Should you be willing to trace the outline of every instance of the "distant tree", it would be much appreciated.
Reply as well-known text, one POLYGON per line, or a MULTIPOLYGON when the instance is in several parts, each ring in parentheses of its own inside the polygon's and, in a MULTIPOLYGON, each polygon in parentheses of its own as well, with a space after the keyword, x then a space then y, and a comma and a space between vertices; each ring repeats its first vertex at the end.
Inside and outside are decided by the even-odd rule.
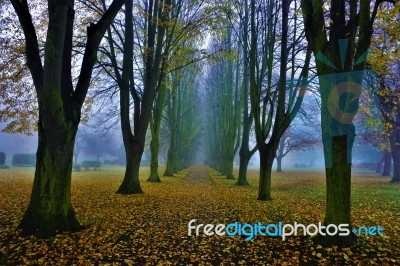
POLYGON ((174 89, 168 90, 166 106, 166 112, 165 112, 169 138, 169 145, 167 157, 167 164, 164 176, 173 176, 173 174, 187 167, 192 163, 194 154, 193 150, 195 149, 201 122, 197 112, 197 106, 196 102, 198 101, 196 89, 197 85, 197 68, 192 64, 190 67, 176 71, 171 74, 171 87, 174 89))
MULTIPOLYGON (((160 112, 154 110, 160 93, 163 89, 162 82, 166 75, 176 68, 180 68, 190 63, 186 60, 185 53, 176 52, 175 48, 191 39, 197 40, 200 35, 198 28, 202 21, 206 21, 206 17, 200 17, 204 1, 195 1, 148 0, 142 1, 126 2, 124 18, 117 21, 109 27, 107 34, 107 45, 102 48, 102 70, 111 77, 111 82, 119 91, 119 111, 121 127, 126 155, 126 168, 123 181, 116 193, 123 194, 131 194, 142 193, 139 178, 139 168, 144 149, 146 136, 149 124, 152 123, 153 129, 157 128, 159 121, 156 121, 162 111, 162 105, 160 112), (182 14, 187 14, 188 20, 182 20, 182 14), (180 61, 180 65, 170 64, 176 61, 180 61), (180 59, 171 60, 175 56, 180 59)), ((156 153, 156 141, 156 137, 153 143, 153 152, 156 153)), ((155 162, 152 173, 154 177, 155 162)))
POLYGON ((118 149, 111 137, 103 136, 99 136, 94 133, 85 132, 81 136, 78 135, 80 139, 80 143, 81 147, 80 148, 83 153, 89 156, 94 156, 98 162, 101 156, 109 155, 114 156, 118 154, 118 149))
POLYGON ((0 165, 5 165, 6 157, 5 153, 4 152, 0 152, 0 165))
POLYGON ((304 151, 309 150, 314 148, 321 143, 320 135, 318 131, 314 128, 309 125, 301 125, 294 123, 290 125, 290 126, 282 137, 280 141, 276 156, 277 166, 277 172, 282 172, 282 159, 288 154, 293 151, 304 151))
MULTIPOLYGON (((228 179, 234 179, 233 172, 233 161, 240 144, 241 120, 242 103, 240 89, 240 60, 235 53, 237 42, 234 37, 232 27, 230 24, 226 29, 217 31, 210 44, 211 51, 218 50, 220 46, 224 51, 213 58, 209 61, 204 82, 205 92, 205 102, 207 110, 206 114, 206 120, 209 128, 207 131, 207 139, 209 150, 208 158, 209 160, 209 165, 216 169, 228 179)), ((220 23, 227 23, 226 19, 220 23)))

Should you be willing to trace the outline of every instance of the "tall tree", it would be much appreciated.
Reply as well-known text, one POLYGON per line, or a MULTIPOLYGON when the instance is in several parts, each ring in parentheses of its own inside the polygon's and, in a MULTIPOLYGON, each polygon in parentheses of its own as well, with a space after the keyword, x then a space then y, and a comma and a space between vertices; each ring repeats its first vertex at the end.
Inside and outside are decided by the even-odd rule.
MULTIPOLYGON (((129 11, 125 10, 125 22, 113 23, 108 30, 108 46, 101 50, 107 59, 102 62, 103 71, 112 78, 112 82, 117 84, 120 94, 119 108, 122 132, 127 160, 123 182, 116 193, 131 194, 142 193, 139 178, 139 167, 144 148, 146 135, 149 123, 154 133, 160 124, 163 106, 165 76, 176 68, 180 68, 192 62, 181 56, 181 65, 172 65, 172 59, 181 42, 185 42, 195 34, 200 35, 199 30, 202 21, 207 18, 201 18, 203 1, 188 2, 181 0, 177 1, 165 0, 150 0, 146 1, 139 1, 131 7, 128 7, 129 11), (185 20, 181 19, 181 13, 188 13, 185 20), (133 124, 130 118, 131 108, 133 109, 133 124), (140 15, 133 16, 132 12, 140 15)), ((154 141, 150 145, 154 154, 152 158, 158 157, 156 144, 158 134, 153 134, 154 141)), ((158 180, 156 175, 158 164, 153 160, 151 179, 158 180)), ((198 40, 197 36, 194 40, 198 40)))
POLYGON ((96 57, 99 44, 108 26, 126 0, 114 0, 102 17, 95 23, 90 24, 87 30, 87 39, 78 80, 74 88, 72 78, 72 46, 74 22, 74 1, 66 1, 48 0, 48 24, 43 66, 40 55, 38 41, 29 6, 27 1, 10 0, 21 24, 24 33, 26 44, 26 59, 28 67, 31 73, 37 96, 39 111, 38 134, 39 138, 35 176, 29 205, 19 226, 24 235, 33 234, 43 237, 54 236, 57 232, 68 231, 75 231, 81 228, 71 204, 71 177, 74 142, 81 116, 81 111, 90 83, 93 67, 96 62, 96 57))
MULTIPOLYGON (((289 35, 289 9, 291 1, 283 0, 280 6, 273 1, 261 2, 250 0, 250 7, 249 69, 250 81, 250 96, 252 112, 254 119, 256 140, 260 156, 260 168, 258 200, 271 200, 271 176, 272 166, 281 138, 300 108, 303 100, 307 82, 311 53, 308 48, 305 56, 304 65, 300 67, 301 73, 297 73, 298 81, 294 79, 296 72, 295 59, 304 48, 300 47, 302 37, 294 30, 289 35), (279 63, 279 77, 275 86, 273 83, 273 74, 274 63, 279 63), (279 49, 280 53, 278 62, 274 61, 275 55, 275 49, 279 49), (277 22, 280 18, 281 31, 277 32, 277 22), (288 64, 290 68, 290 78, 287 78, 288 64), (279 32, 279 40, 277 35, 279 32)), ((295 11, 291 20, 296 30, 298 26, 298 18, 295 11)))
MULTIPOLYGON (((218 50, 220 45, 224 51, 220 53, 209 62, 205 85, 207 106, 207 123, 213 127, 208 131, 209 153, 209 164, 219 171, 229 179, 233 179, 233 165, 234 157, 240 145, 240 141, 241 121, 240 123, 242 104, 240 86, 240 53, 235 53, 236 48, 238 41, 234 39, 233 30, 233 25, 228 25, 228 27, 217 31, 210 45, 210 49, 218 50)), ((227 23, 226 19, 222 22, 227 23)))
MULTIPOLYGON (((141 158, 143 153, 146 134, 150 119, 153 104, 160 82, 160 78, 163 74, 163 67, 165 60, 165 56, 164 52, 170 49, 164 45, 171 42, 165 39, 170 18, 172 0, 166 0, 156 1, 150 0, 147 4, 146 16, 147 18, 146 29, 147 33, 145 41, 146 43, 144 57, 143 93, 140 103, 136 96, 134 96, 135 113, 134 116, 134 131, 132 135, 129 116, 129 86, 126 87, 123 97, 121 97, 121 122, 126 152, 127 164, 124 179, 117 192, 121 194, 133 194, 142 193, 139 178, 139 170, 141 158)), ((134 86, 131 79, 127 78, 130 82, 130 86, 134 86)))
POLYGON ((166 169, 164 175, 165 176, 171 176, 178 171, 189 166, 193 161, 194 150, 198 143, 195 141, 197 140, 200 127, 200 120, 197 111, 197 95, 195 89, 197 85, 197 70, 195 64, 187 68, 178 70, 171 73, 171 84, 173 89, 169 90, 166 106, 166 121, 169 133, 169 144, 166 169))
POLYGON ((150 122, 151 141, 150 144, 151 157, 150 164, 150 175, 147 181, 152 182, 161 182, 160 178, 158 174, 158 161, 160 145, 160 136, 162 123, 162 116, 166 101, 167 87, 164 80, 160 87, 160 88, 156 98, 152 112, 152 116, 150 122))
MULTIPOLYGON (((301 3, 307 40, 317 60, 317 72, 320 80, 322 104, 321 120, 326 172, 327 190, 327 199, 325 224, 351 224, 350 210, 351 178, 351 166, 352 150, 355 134, 355 128, 353 124, 353 118, 358 108, 358 96, 360 92, 358 84, 362 84, 363 72, 366 66, 366 53, 370 46, 374 23, 379 6, 384 1, 380 0, 374 1, 369 0, 331 1, 327 3, 321 0, 302 0, 301 3), (334 89, 339 84, 347 84, 340 89, 346 97, 340 97, 338 91, 334 89)), ((347 236, 335 236, 323 238, 325 243, 346 246, 352 245, 356 239, 354 235, 347 236)))
POLYGON ((183 157, 189 147, 193 147, 192 138, 197 135, 197 125, 190 123, 183 128, 181 128, 180 122, 184 123, 191 119, 195 123, 196 104, 189 102, 197 100, 194 97, 194 79, 196 75, 197 69, 196 63, 203 59, 204 55, 199 46, 203 38, 202 32, 210 22, 207 22, 208 12, 204 10, 202 2, 181 1, 176 10, 174 19, 179 27, 172 33, 174 40, 171 45, 165 75, 161 83, 159 92, 152 111, 153 115, 150 125, 152 138, 150 145, 151 152, 150 175, 148 181, 159 181, 158 174, 158 163, 160 139, 163 111, 165 111, 165 121, 164 125, 169 134, 169 140, 170 146, 168 150, 168 156, 166 168, 164 175, 171 176, 178 170, 187 165, 188 158, 183 157), (185 113, 183 114, 175 111, 171 113, 171 100, 174 104, 183 105, 177 109, 185 113), (191 140, 187 143, 182 143, 183 139, 179 140, 180 135, 191 140), (186 95, 186 98, 174 97, 182 94, 186 95), (183 154, 178 155, 181 150, 184 150, 183 154), (182 89, 188 89, 188 92, 183 92, 182 89), (182 119, 175 117, 184 115, 182 119), (182 79, 175 79, 180 76, 182 79), (179 102, 175 101, 180 98, 179 102), (176 126, 171 126, 176 123, 176 126), (194 127, 196 130, 192 131, 194 127))
POLYGON ((247 171, 249 162, 251 158, 257 150, 256 144, 251 150, 250 147, 250 137, 251 129, 253 122, 253 115, 249 112, 251 112, 251 108, 249 106, 249 59, 248 55, 249 35, 249 12, 248 5, 247 1, 242 1, 239 6, 239 15, 241 23, 240 22, 239 38, 242 44, 240 47, 243 51, 243 71, 242 88, 241 86, 242 93, 241 97, 242 97, 243 108, 242 115, 242 128, 241 143, 239 151, 240 160, 239 165, 239 174, 238 179, 236 183, 238 185, 248 185, 247 176, 247 171))

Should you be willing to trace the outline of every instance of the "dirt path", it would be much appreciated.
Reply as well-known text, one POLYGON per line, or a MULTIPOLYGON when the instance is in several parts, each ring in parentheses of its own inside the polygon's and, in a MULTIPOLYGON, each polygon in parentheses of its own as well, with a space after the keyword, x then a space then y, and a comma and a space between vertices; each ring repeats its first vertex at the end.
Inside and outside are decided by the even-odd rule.
POLYGON ((209 175, 209 171, 212 170, 208 167, 203 165, 194 165, 188 168, 189 173, 190 172, 189 174, 186 178, 187 181, 192 181, 201 182, 210 181, 209 175))

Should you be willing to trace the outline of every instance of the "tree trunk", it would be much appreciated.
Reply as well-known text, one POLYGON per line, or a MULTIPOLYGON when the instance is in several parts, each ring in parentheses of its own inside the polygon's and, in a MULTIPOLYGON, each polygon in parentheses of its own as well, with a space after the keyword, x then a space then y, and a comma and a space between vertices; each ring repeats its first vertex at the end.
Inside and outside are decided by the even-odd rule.
MULTIPOLYGON (((306 38, 317 58, 319 52, 328 59, 316 60, 317 70, 320 82, 321 102, 321 119, 325 161, 327 186, 327 204, 325 224, 347 224, 351 227, 350 207, 351 177, 351 162, 355 131, 353 119, 358 109, 358 93, 362 93, 352 83, 361 87, 367 60, 360 60, 370 47, 374 21, 379 5, 384 1, 377 1, 373 10, 371 6, 371 1, 351 1, 350 5, 346 6, 346 1, 331 1, 329 5, 330 9, 330 26, 328 31, 325 26, 328 19, 323 10, 324 1, 302 0, 301 4, 305 28, 306 38), (340 87, 345 88, 345 93, 339 94, 340 87), (348 97, 340 97, 346 93, 348 97), (352 63, 358 60, 357 64, 352 63)), ((353 233, 348 236, 318 236, 325 244, 346 247, 351 245, 357 240, 353 233)))
POLYGON ((393 183, 400 183, 400 138, 400 132, 396 132, 393 134, 396 134, 396 138, 392 139, 391 142, 391 149, 393 160, 393 176, 390 182, 393 183))
MULTIPOLYGON (((176 161, 175 154, 175 149, 174 144, 171 142, 170 146, 168 150, 168 157, 167 162, 166 169, 164 173, 164 176, 168 176, 173 177, 173 175, 175 171, 175 165, 176 161)), ((171 140, 173 140, 172 138, 171 140)))
POLYGON ((140 185, 139 177, 139 173, 140 163, 143 152, 143 146, 137 141, 133 141, 128 145, 125 144, 126 158, 126 165, 124 178, 122 183, 117 191, 118 194, 142 194, 143 192, 140 185))
MULTIPOLYGON (((353 137, 348 143, 348 135, 338 136, 332 137, 332 148, 324 146, 325 152, 331 152, 332 166, 326 168, 326 183, 327 189, 326 208, 325 225, 333 224, 337 225, 344 224, 351 226, 350 207, 351 209, 351 163, 348 162, 348 145, 352 145, 354 141, 353 137)), ((325 245, 330 245, 334 244, 343 247, 351 246, 356 240, 356 236, 352 233, 348 236, 341 236, 337 235, 333 236, 318 236, 316 241, 320 241, 325 245)))
POLYGON ((72 168, 74 143, 78 125, 62 124, 63 122, 54 120, 52 125, 47 119, 40 118, 38 132, 39 141, 37 153, 37 158, 35 176, 29 205, 18 227, 24 236, 33 234, 42 237, 46 238, 65 231, 79 231, 81 227, 75 215, 71 202, 71 174, 72 168))
POLYGON ((258 200, 265 201, 272 200, 271 193, 271 176, 273 160, 274 158, 268 155, 270 154, 265 150, 266 148, 262 149, 260 147, 260 168, 259 187, 258 200))
POLYGON ((382 172, 384 160, 385 156, 383 154, 379 162, 377 162, 376 171, 374 172, 379 173, 380 173, 382 172))
POLYGON ((396 151, 392 153, 393 159, 393 167, 394 165, 393 172, 393 176, 391 182, 392 183, 400 183, 400 148, 396 148, 398 149, 396 151))
POLYGON ((227 156, 225 163, 225 172, 224 170, 226 177, 226 179, 235 179, 233 173, 233 160, 234 160, 233 156, 231 157, 232 156, 227 156))
POLYGON ((250 156, 245 153, 247 152, 242 152, 241 150, 239 154, 240 156, 239 175, 236 185, 243 186, 249 185, 247 178, 247 171, 250 158, 250 156))
POLYGON ((165 100, 166 90, 165 85, 161 84, 159 89, 158 94, 155 105, 153 109, 153 117, 150 121, 151 136, 152 138, 150 145, 151 154, 150 171, 150 175, 147 181, 152 182, 161 182, 158 173, 158 165, 159 167, 158 161, 160 144, 159 143, 160 138, 161 126, 162 115, 165 104, 165 100))
POLYGON ((77 153, 74 157, 74 164, 78 164, 78 155, 77 153))
POLYGON ((161 182, 161 181, 158 174, 158 164, 159 144, 159 135, 155 134, 156 135, 153 135, 150 145, 151 154, 150 173, 150 175, 147 181, 150 182, 161 182))
POLYGON ((392 156, 390 152, 386 151, 384 155, 384 165, 383 169, 382 176, 390 176, 391 174, 391 170, 392 156))
POLYGON ((276 157, 277 163, 277 168, 276 172, 282 172, 282 165, 281 167, 282 161, 282 157, 278 156, 276 157))
MULTIPOLYGON (((132 2, 128 0, 125 4, 125 36, 123 62, 123 69, 121 81, 119 82, 120 92, 120 116, 121 128, 126 156, 126 164, 124 178, 122 183, 116 193, 121 194, 139 194, 143 193, 140 185, 139 174, 140 163, 144 148, 145 136, 150 114, 148 109, 142 110, 139 118, 138 111, 139 105, 138 100, 134 98, 135 103, 134 126, 134 134, 132 134, 130 116, 130 91, 134 91, 133 84, 133 71, 132 67, 133 55, 133 39, 132 10, 132 2)), ((142 105, 140 105, 143 109, 144 99, 149 100, 149 94, 144 92, 142 105)))

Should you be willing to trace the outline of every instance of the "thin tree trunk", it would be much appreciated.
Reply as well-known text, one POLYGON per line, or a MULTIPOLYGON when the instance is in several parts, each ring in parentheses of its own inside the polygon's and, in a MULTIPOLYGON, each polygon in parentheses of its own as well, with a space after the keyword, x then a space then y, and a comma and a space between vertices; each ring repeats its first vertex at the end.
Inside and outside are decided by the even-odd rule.
POLYGON ((161 182, 160 178, 158 174, 158 164, 159 144, 159 135, 155 134, 152 139, 150 144, 151 156, 150 171, 150 175, 147 181, 150 182, 161 182))
POLYGON ((153 109, 153 117, 150 121, 150 126, 152 139, 150 145, 151 154, 150 169, 150 175, 147 181, 152 182, 161 182, 158 173, 158 168, 159 164, 158 162, 160 143, 159 145, 160 139, 161 125, 162 115, 165 104, 165 100, 166 90, 165 86, 162 83, 159 88, 158 94, 155 105, 153 109))
POLYGON ((276 157, 277 163, 277 168, 276 172, 282 172, 282 157, 278 156, 276 157))
POLYGON ((378 173, 381 173, 383 168, 384 158, 385 158, 384 154, 383 154, 379 162, 377 162, 376 171, 374 172, 378 173))
MULTIPOLYGON (((175 157, 175 148, 173 142, 171 142, 168 151, 168 156, 167 162, 166 169, 164 173, 164 176, 168 176, 172 177, 175 171, 176 158, 175 157)), ((171 140, 173 140, 172 138, 171 140)))
POLYGON ((384 155, 384 165, 383 169, 382 176, 390 176, 391 174, 391 172, 392 156, 390 152, 386 151, 384 155))

